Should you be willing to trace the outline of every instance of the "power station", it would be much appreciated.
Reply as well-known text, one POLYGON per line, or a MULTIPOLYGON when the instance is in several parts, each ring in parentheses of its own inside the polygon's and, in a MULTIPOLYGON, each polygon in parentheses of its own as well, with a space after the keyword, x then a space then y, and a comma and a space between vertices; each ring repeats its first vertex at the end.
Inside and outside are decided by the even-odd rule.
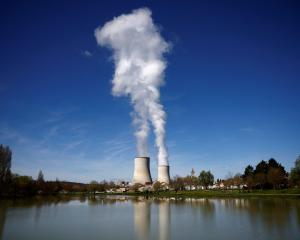
POLYGON ((144 185, 147 183, 152 183, 152 180, 150 172, 150 158, 148 157, 136 157, 134 161, 134 168, 133 183, 139 183, 144 185))
POLYGON ((134 168, 133 183, 140 183, 144 185, 152 182, 149 165, 151 160, 147 157, 147 141, 151 127, 150 124, 152 125, 154 132, 157 151, 158 168, 157 181, 162 183, 169 184, 170 182, 168 158, 168 153, 165 140, 166 113, 160 99, 160 88, 164 83, 164 71, 167 65, 164 55, 169 49, 169 44, 160 34, 160 28, 152 21, 151 12, 147 7, 134 10, 131 14, 124 14, 113 19, 95 30, 95 36, 99 45, 113 50, 113 58, 115 65, 115 73, 112 80, 112 94, 115 96, 130 96, 134 111, 132 117, 135 128, 135 134, 137 142, 137 156, 134 161, 134 168), (135 44, 127 44, 132 42, 133 36, 135 44))
MULTIPOLYGON (((147 184, 151 184, 152 180, 150 170, 150 158, 148 157, 136 157, 134 161, 134 170, 133 179, 132 183, 134 184, 139 183, 144 185, 147 184)), ((159 165, 158 168, 158 175, 157 181, 161 182, 162 183, 169 184, 170 182, 169 166, 163 165, 159 165)))
POLYGON ((169 184, 170 182, 169 166, 163 165, 159 165, 158 168, 158 176, 157 181, 160 181, 158 182, 169 184))

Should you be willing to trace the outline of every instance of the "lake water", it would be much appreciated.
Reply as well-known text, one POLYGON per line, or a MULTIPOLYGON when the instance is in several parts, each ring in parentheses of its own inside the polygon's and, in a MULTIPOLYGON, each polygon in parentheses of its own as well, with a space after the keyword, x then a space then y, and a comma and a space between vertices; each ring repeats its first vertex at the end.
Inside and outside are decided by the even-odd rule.
POLYGON ((0 239, 8 240, 29 239, 50 240, 70 239, 74 240, 81 239, 91 240, 96 239, 182 239, 257 239, 300 239, 300 199, 256 199, 252 198, 240 199, 227 198, 223 199, 152 199, 119 196, 98 196, 94 198, 78 197, 45 198, 10 201, 0 201, 0 239))

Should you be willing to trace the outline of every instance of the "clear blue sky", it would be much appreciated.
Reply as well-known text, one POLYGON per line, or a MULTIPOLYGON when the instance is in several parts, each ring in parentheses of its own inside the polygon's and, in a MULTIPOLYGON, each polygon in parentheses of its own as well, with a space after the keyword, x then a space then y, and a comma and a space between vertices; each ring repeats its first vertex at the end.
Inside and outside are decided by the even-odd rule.
MULTIPOLYGON (((167 143, 170 155, 171 175, 187 175, 193 167, 197 172, 210 169, 216 177, 223 178, 229 173, 243 172, 245 166, 273 157, 290 170, 300 152, 300 6, 299 1, 212 1, 203 1, 142 1, 2 1, 0 8, 1 43, 0 66, 0 143, 10 146, 13 152, 12 170, 16 173, 37 176, 39 169, 43 170, 45 178, 77 181, 131 179, 135 146, 130 114, 132 109, 127 98, 116 98, 111 95, 111 80, 114 69, 109 50, 98 47, 94 35, 94 29, 115 17, 141 7, 148 7, 152 10, 154 22, 160 26, 163 37, 174 46, 166 57, 168 64, 165 80, 166 84, 161 91, 163 104, 168 115, 167 128, 167 143)), ((152 135, 150 141, 152 159, 151 164, 152 176, 156 178, 156 164, 154 144, 152 135)))

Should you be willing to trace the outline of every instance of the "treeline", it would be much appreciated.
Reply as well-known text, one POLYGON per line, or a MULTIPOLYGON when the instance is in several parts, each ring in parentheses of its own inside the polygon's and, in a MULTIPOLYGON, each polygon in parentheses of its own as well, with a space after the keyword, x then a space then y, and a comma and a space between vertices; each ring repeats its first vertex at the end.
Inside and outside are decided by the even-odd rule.
POLYGON ((253 166, 249 165, 246 167, 243 174, 238 174, 225 180, 224 183, 225 186, 236 185, 242 185, 246 187, 244 188, 251 189, 281 189, 291 187, 300 187, 300 155, 295 162, 295 167, 291 169, 289 174, 282 165, 272 158, 267 161, 263 160, 256 165, 255 168, 253 166))
POLYGON ((61 193, 89 193, 104 192, 110 189, 115 189, 117 185, 113 182, 102 181, 100 182, 92 181, 88 184, 72 182, 55 180, 56 181, 45 181, 43 173, 40 169, 36 179, 34 179, 30 176, 22 176, 11 172, 11 167, 12 153, 9 147, 0 145, 0 197, 18 197, 40 195, 55 195, 61 193))
POLYGON ((289 184, 288 172, 286 172, 285 168, 279 163, 274 159, 273 158, 268 161, 269 162, 263 161, 259 162, 254 169, 251 165, 249 165, 245 168, 244 173, 242 177, 243 181, 247 186, 249 189, 256 188, 265 189, 269 189, 271 188, 276 189, 287 188, 289 184))
POLYGON ((183 190, 195 190, 200 188, 198 187, 204 187, 202 188, 208 189, 208 187, 214 184, 214 175, 209 171, 204 171, 204 170, 200 172, 199 176, 196 176, 194 169, 192 169, 191 174, 186 176, 187 177, 176 176, 172 179, 171 180, 170 187, 176 191, 183 190))
POLYGON ((45 181, 42 171, 39 172, 36 181, 30 176, 22 176, 15 174, 11 172, 11 167, 12 153, 10 149, 6 146, 0 145, 0 197, 9 197, 32 196, 37 194, 46 195, 53 194, 57 194, 61 192, 83 192, 88 190, 88 185, 80 183, 68 182, 56 180, 57 181, 45 181))
MULTIPOLYGON (((9 178, 5 182, 1 182, 1 186, 0 197, 14 197, 33 196, 38 194, 41 195, 55 195, 59 193, 86 192, 88 188, 87 184, 80 183, 61 181, 57 180, 53 181, 44 181, 44 179, 39 178, 36 180, 29 176, 21 176, 17 174, 11 174, 9 178)), ((42 174, 41 170, 39 174, 42 174)))
POLYGON ((217 179, 215 183, 213 174, 209 171, 203 171, 196 177, 195 172, 192 168, 191 174, 184 177, 176 176, 172 179, 171 183, 171 187, 175 190, 186 190, 209 189, 207 188, 213 189, 215 188, 222 189, 281 189, 295 187, 300 187, 300 155, 295 162, 295 167, 291 169, 289 174, 282 165, 272 158, 268 161, 263 160, 254 167, 250 165, 246 166, 243 174, 238 173, 233 176, 229 176, 225 179, 217 179))

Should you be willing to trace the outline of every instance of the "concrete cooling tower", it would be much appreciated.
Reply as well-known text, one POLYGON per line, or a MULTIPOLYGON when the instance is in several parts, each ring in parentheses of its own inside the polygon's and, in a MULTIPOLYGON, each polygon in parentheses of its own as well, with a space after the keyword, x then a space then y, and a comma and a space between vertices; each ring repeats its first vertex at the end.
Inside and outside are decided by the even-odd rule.
POLYGON ((144 185, 147 183, 152 183, 152 180, 150 172, 150 158, 148 157, 136 157, 134 163, 134 168, 133 183, 139 183, 144 185))
POLYGON ((158 176, 157 181, 160 181, 158 182, 169 184, 170 182, 169 167, 170 166, 163 165, 159 165, 158 168, 158 176))

